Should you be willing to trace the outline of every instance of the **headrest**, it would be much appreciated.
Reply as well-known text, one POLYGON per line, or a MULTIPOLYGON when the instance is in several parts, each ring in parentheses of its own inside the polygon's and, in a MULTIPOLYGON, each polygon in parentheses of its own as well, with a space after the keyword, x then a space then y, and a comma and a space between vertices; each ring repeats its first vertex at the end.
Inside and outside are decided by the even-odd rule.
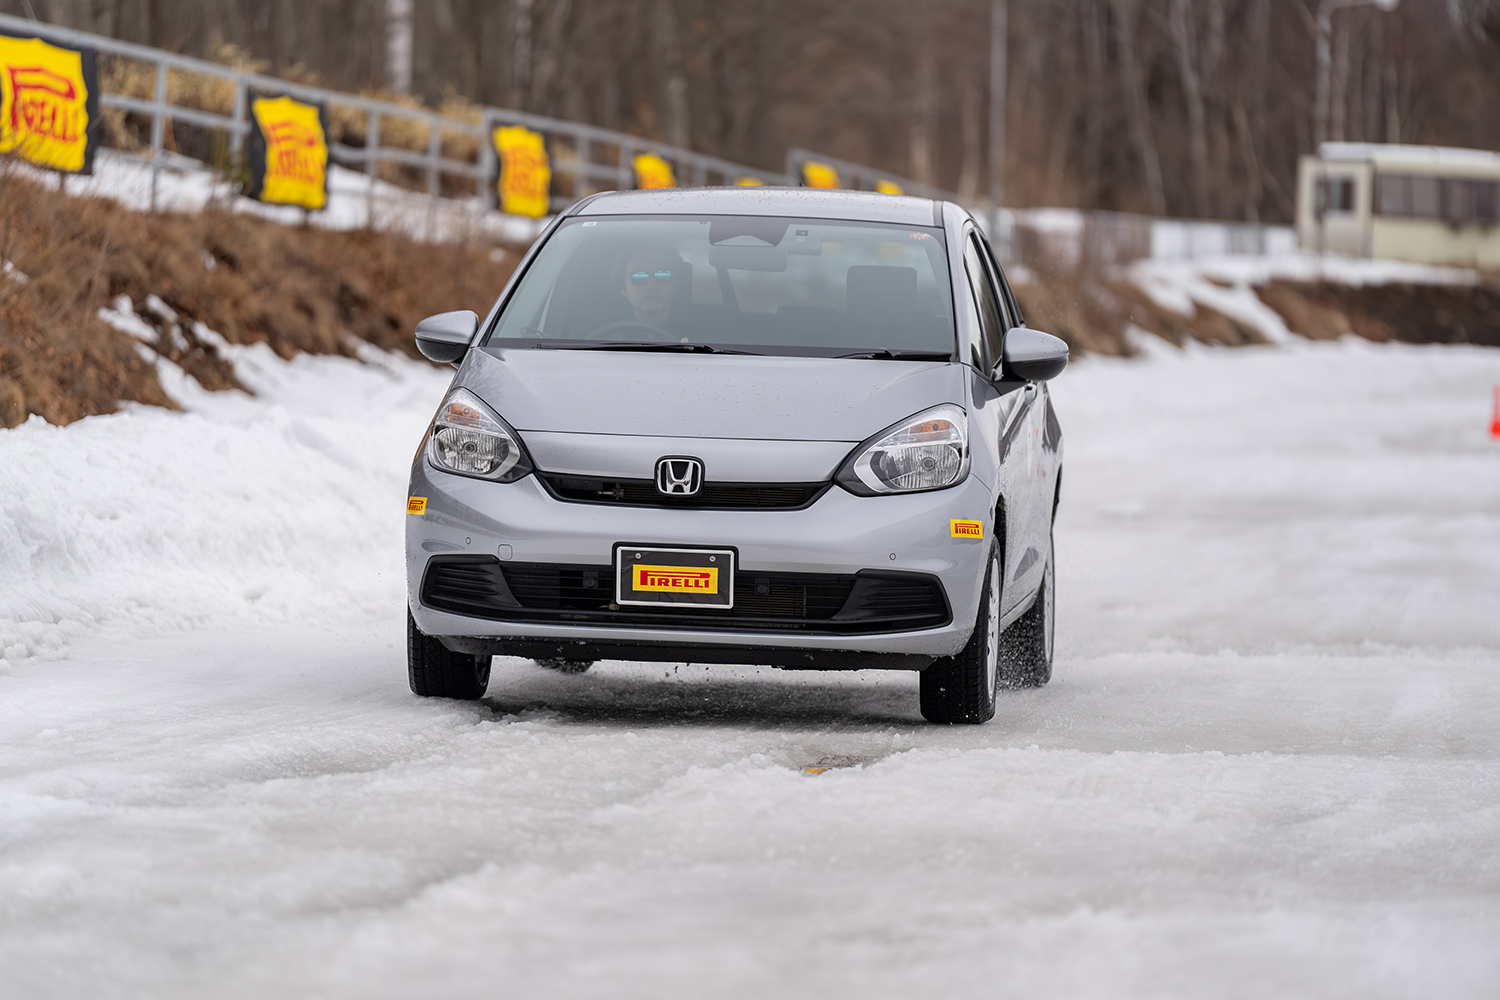
POLYGON ((847 307, 849 313, 867 316, 880 316, 892 313, 904 314, 914 311, 917 306, 917 271, 914 267, 892 266, 857 265, 847 268, 847 307))

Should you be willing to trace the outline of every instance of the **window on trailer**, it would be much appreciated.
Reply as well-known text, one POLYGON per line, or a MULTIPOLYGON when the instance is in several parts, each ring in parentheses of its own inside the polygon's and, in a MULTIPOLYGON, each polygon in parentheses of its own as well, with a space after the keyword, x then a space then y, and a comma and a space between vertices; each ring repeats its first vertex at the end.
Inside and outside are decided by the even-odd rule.
POLYGON ((1354 193, 1355 183, 1353 178, 1333 177, 1319 178, 1317 183, 1316 202, 1319 216, 1338 213, 1347 214, 1354 212, 1354 193))
POLYGON ((1491 225, 1500 220, 1497 216, 1500 205, 1500 182, 1479 179, 1451 178, 1401 174, 1381 174, 1376 181, 1376 213, 1386 216, 1445 220, 1454 225, 1470 224, 1491 225))

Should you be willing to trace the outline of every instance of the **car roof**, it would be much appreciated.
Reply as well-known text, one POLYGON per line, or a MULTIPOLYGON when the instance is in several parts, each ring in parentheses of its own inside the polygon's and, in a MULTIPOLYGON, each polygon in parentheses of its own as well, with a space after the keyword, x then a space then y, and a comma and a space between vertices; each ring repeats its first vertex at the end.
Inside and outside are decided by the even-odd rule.
POLYGON ((664 214, 718 214, 818 218, 922 226, 942 226, 941 203, 930 199, 868 192, 764 186, 681 189, 657 189, 602 193, 575 208, 577 215, 664 214))

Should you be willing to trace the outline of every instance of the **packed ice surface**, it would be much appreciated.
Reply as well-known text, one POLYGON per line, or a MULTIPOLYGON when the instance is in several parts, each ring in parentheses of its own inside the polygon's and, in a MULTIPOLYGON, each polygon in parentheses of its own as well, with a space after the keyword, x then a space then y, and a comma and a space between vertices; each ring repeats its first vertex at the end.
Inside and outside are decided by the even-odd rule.
POLYGON ((400 358, 282 360, 247 348, 235 360, 257 395, 205 394, 171 378, 186 413, 140 408, 58 429, 33 421, 0 437, 0 997, 231 997, 1495 997, 1500 987, 1500 443, 1486 437, 1500 353, 1467 347, 1289 343, 1272 349, 1153 351, 1141 361, 1084 360, 1053 384, 1067 440, 1059 545, 1059 651, 1052 685, 1005 696, 995 721, 976 729, 922 724, 913 675, 606 663, 579 677, 497 658, 488 698, 479 705, 417 700, 405 688, 400 550, 406 465, 448 376, 400 358))

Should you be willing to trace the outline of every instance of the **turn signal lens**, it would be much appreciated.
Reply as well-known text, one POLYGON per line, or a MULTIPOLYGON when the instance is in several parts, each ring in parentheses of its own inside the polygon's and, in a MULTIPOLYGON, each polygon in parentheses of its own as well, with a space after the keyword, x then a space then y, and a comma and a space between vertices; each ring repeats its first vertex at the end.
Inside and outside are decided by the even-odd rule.
POLYGON ((500 482, 514 482, 533 471, 516 433, 467 389, 459 389, 451 393, 438 412, 428 442, 427 454, 430 464, 442 471, 500 482))
POLYGON ((856 449, 840 468, 835 479, 845 488, 859 495, 872 495, 913 492, 945 488, 961 482, 968 474, 970 462, 967 440, 967 416, 962 408, 954 404, 943 404, 920 413, 882 432, 856 449))

